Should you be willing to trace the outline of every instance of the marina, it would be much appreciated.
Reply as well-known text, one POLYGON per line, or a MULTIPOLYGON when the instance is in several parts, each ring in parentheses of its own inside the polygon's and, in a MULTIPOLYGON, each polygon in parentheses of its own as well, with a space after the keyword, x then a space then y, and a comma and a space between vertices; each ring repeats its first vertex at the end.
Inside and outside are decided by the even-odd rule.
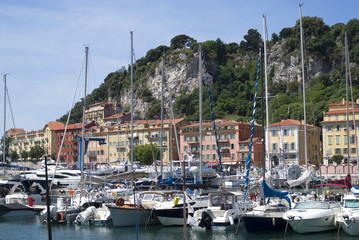
MULTIPOLYGON (((162 45, 149 51, 145 57, 136 60, 134 50, 134 31, 130 29, 130 65, 109 74, 100 87, 88 94, 89 45, 84 45, 84 55, 69 111, 59 119, 49 122, 41 129, 28 131, 15 127, 14 116, 12 129, 6 126, 6 108, 10 101, 7 83, 7 73, 3 74, 4 88, 4 134, 1 141, 0 182, 0 240, 17 239, 132 239, 168 240, 177 239, 212 240, 243 239, 287 239, 302 240, 318 238, 347 240, 359 236, 359 161, 356 117, 359 113, 359 101, 356 86, 352 86, 349 53, 351 48, 353 66, 357 68, 358 37, 353 29, 359 30, 359 22, 337 25, 333 28, 326 26, 320 17, 302 17, 302 3, 299 3, 299 18, 293 28, 286 28, 268 40, 266 15, 262 15, 263 38, 257 30, 251 28, 240 43, 225 43, 220 40, 200 42, 184 34, 174 37, 169 47, 162 45), (336 84, 334 77, 338 79, 345 64, 345 81, 339 89, 346 90, 346 100, 341 94, 325 93, 324 89, 336 84), (312 87, 316 89, 314 102, 321 102, 312 109, 312 121, 307 114, 307 100, 314 100, 305 92, 312 87), (325 67, 323 62, 319 70, 314 68, 319 55, 332 65, 325 67), (76 103, 76 93, 83 79, 84 93, 76 103), (349 102, 349 89, 355 93, 349 102), (279 64, 274 61, 287 61, 279 64)), ((354 68, 353 77, 359 73, 354 68)))

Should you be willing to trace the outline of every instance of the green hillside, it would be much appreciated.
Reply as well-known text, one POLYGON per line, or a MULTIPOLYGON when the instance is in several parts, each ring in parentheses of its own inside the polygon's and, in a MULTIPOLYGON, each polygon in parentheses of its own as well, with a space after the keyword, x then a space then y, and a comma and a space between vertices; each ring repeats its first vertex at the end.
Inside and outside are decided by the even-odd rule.
MULTIPOLYGON (((150 90, 145 86, 148 77, 154 74, 164 53, 167 66, 177 61, 189 61, 176 56, 183 52, 193 56, 198 52, 198 45, 202 43, 207 73, 213 77, 213 82, 210 86, 211 95, 214 107, 215 117, 247 121, 251 119, 257 63, 258 52, 262 44, 262 35, 256 30, 251 28, 240 43, 225 43, 218 39, 199 43, 194 39, 185 35, 180 35, 173 38, 170 46, 162 46, 149 50, 145 56, 137 60, 134 69, 135 98, 140 98, 145 102, 152 103, 146 114, 146 118, 159 118, 160 100, 154 98, 150 90)), ((303 27, 306 41, 305 46, 307 58, 320 59, 327 70, 306 80, 307 122, 319 126, 323 118, 323 113, 327 108, 327 104, 339 101, 345 97, 344 31, 347 31, 354 99, 359 98, 359 73, 358 69, 359 59, 359 19, 352 19, 346 24, 339 23, 332 26, 326 25, 320 17, 303 17, 303 27)), ((270 123, 290 118, 299 120, 303 118, 303 100, 301 88, 302 84, 295 79, 286 82, 280 81, 275 81, 273 67, 269 73, 269 91, 271 96, 270 103, 270 123)), ((110 97, 119 99, 124 90, 130 88, 130 68, 123 67, 117 71, 108 74, 103 83, 88 96, 87 103, 91 104, 96 102, 107 101, 110 97)), ((274 33, 267 45, 269 55, 274 47, 280 45, 284 48, 284 58, 289 58, 293 55, 298 55, 300 51, 300 43, 299 20, 292 28, 285 28, 278 34, 274 33)), ((190 120, 198 120, 198 89, 194 89, 191 93, 183 93, 177 99, 174 105, 174 111, 177 116, 184 116, 190 120)), ((210 110, 207 90, 204 84, 203 93, 203 120, 210 120, 210 110)), ((71 123, 80 122, 82 115, 82 107, 80 101, 75 105, 71 118, 71 123)), ((256 121, 261 124, 261 104, 258 100, 257 108, 256 121)), ((65 122, 68 115, 64 115, 58 120, 65 122)), ((258 90, 258 95, 261 96, 261 84, 258 90)))

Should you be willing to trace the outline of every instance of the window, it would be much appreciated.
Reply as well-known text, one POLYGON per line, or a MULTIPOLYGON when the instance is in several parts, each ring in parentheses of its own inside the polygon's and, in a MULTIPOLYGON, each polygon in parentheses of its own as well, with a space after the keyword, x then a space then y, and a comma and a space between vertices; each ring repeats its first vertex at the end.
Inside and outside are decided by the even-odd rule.
POLYGON ((230 134, 230 139, 235 139, 235 134, 230 134))
POLYGON ((328 117, 328 121, 331 121, 331 115, 329 113, 328 117))
POLYGON ((231 144, 231 149, 234 149, 234 144, 231 144))
POLYGON ((210 145, 206 145, 206 150, 210 150, 210 145))
POLYGON ((340 145, 340 136, 338 135, 336 135, 336 145, 340 145))
POLYGON ((348 144, 348 139, 347 135, 344 135, 344 144, 348 144))
POLYGON ((291 135, 292 136, 294 136, 294 129, 290 129, 291 135))
POLYGON ((277 143, 272 143, 272 152, 275 153, 277 152, 277 143))
POLYGON ((356 141, 355 136, 356 135, 351 135, 350 142, 350 144, 355 144, 356 143, 355 139, 356 141))
POLYGON ((341 148, 335 148, 335 154, 341 154, 341 148))
POLYGON ((293 142, 292 141, 290 146, 291 150, 295 150, 295 143, 293 142))
POLYGON ((343 154, 348 154, 348 148, 343 148, 343 154))
POLYGON ((283 136, 288 136, 288 131, 289 130, 285 129, 283 131, 283 136))
POLYGON ((356 148, 351 148, 351 152, 352 154, 356 154, 356 148))
POLYGON ((332 125, 328 125, 327 127, 327 131, 331 132, 333 129, 332 130, 332 125))
POLYGON ((340 131, 340 125, 336 125, 336 131, 340 131))
POLYGON ((231 155, 231 159, 235 159, 235 154, 233 152, 231 155))
POLYGON ((284 143, 283 147, 284 149, 284 151, 288 151, 288 143, 284 143))
POLYGON ((277 131, 275 130, 270 131, 272 132, 272 136, 277 136, 277 131))
POLYGON ((335 120, 339 120, 339 115, 337 113, 335 116, 335 120))
POLYGON ((210 160, 210 154, 207 154, 206 156, 207 160, 210 160))
POLYGON ((328 145, 332 145, 332 135, 328 135, 328 145))
POLYGON ((332 155, 333 153, 332 148, 328 148, 328 155, 332 155))

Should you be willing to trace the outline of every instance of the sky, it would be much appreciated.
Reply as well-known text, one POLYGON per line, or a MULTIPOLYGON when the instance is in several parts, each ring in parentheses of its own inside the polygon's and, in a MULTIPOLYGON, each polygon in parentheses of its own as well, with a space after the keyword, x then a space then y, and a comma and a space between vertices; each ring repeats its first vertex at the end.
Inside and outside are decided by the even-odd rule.
POLYGON ((358 18, 359 1, 353 0, 229 0, 218 1, 214 0, 129 0, 118 0, 0 0, 0 70, 1 74, 0 89, 0 135, 3 135, 5 116, 5 129, 16 127, 27 131, 43 129, 48 122, 55 121, 70 110, 73 100, 78 101, 84 96, 84 74, 83 61, 85 53, 85 46, 89 47, 88 81, 87 93, 100 86, 108 74, 130 64, 130 31, 133 31, 133 45, 136 59, 144 57, 148 50, 164 45, 170 46, 170 39, 184 33, 200 42, 220 38, 224 43, 241 42, 249 29, 256 29, 262 34, 262 15, 266 16, 268 36, 279 32, 284 28, 294 26, 299 17, 299 3, 303 4, 302 9, 302 16, 321 17, 327 25, 331 26, 337 23, 347 23, 350 19, 358 18), (9 93, 6 102, 6 114, 4 110, 4 75, 6 75, 6 85, 9 93), (79 81, 79 86, 76 91, 76 86, 79 81))

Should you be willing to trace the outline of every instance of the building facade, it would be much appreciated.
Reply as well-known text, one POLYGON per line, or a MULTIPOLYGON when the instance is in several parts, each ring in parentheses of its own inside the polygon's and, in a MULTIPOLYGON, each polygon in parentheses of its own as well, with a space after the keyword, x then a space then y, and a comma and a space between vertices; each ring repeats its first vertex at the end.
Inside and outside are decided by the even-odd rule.
MULTIPOLYGON (((85 158, 85 162, 93 162, 95 161, 100 164, 106 163, 107 164, 125 164, 129 162, 129 156, 131 140, 131 124, 127 122, 116 124, 116 125, 93 128, 92 133, 92 137, 97 138, 106 138, 106 145, 101 145, 97 142, 90 142, 88 146, 88 150, 85 158)), ((155 119, 157 120, 135 120, 133 126, 133 140, 134 146, 139 145, 146 145, 152 143, 162 147, 162 159, 164 164, 168 164, 171 158, 171 152, 168 150, 172 149, 172 160, 178 160, 178 153, 175 140, 174 126, 170 127, 170 120, 163 120, 163 130, 162 145, 160 140, 161 120, 155 119), (172 139, 172 148, 171 145, 170 139, 172 139)), ((188 124, 188 121, 183 119, 175 119, 176 130, 178 134, 181 126, 188 124)))
POLYGON ((354 120, 359 119, 359 99, 357 99, 355 103, 348 102, 348 116, 347 113, 346 102, 344 99, 340 102, 334 103, 328 105, 328 112, 324 113, 322 124, 323 134, 323 156, 324 164, 332 163, 332 157, 335 155, 342 155, 344 159, 347 159, 349 154, 349 161, 358 162, 357 149, 358 145, 357 142, 356 133, 359 129, 359 126, 354 126, 354 120), (348 119, 349 127, 347 127, 347 115, 348 119), (353 119, 353 111, 355 115, 355 119, 353 119), (352 104, 355 108, 353 110, 352 104))
POLYGON ((97 124, 102 125, 104 124, 104 119, 113 115, 120 112, 120 108, 116 102, 99 102, 101 103, 96 103, 89 106, 87 110, 85 112, 85 122, 90 122, 95 121, 97 124))
POLYGON ((63 126, 63 124, 59 122, 48 122, 42 130, 31 131, 27 132, 22 129, 8 129, 8 133, 12 140, 9 146, 10 151, 15 151, 19 154, 20 158, 24 160, 27 159, 20 155, 23 151, 30 152, 31 148, 37 145, 41 147, 46 151, 44 152, 50 156, 56 152, 55 134, 56 136, 55 131, 63 126))
MULTIPOLYGON (((245 161, 249 153, 249 140, 251 132, 251 123, 246 123, 233 121, 219 120, 215 121, 217 135, 219 152, 222 164, 240 165, 244 166, 245 161)), ((189 160, 190 156, 194 159, 199 160, 200 158, 199 123, 181 127, 180 145, 181 159, 189 160)), ((202 123, 202 160, 212 164, 218 164, 219 160, 215 134, 212 122, 202 123)), ((262 129, 260 125, 255 124, 253 134, 256 144, 252 144, 252 150, 251 159, 256 164, 262 162, 263 148, 258 146, 259 145, 257 140, 262 134, 262 129)))
MULTIPOLYGON (((305 165, 305 144, 304 125, 301 121, 289 119, 269 125, 269 131, 265 131, 269 133, 269 153, 269 158, 273 166, 279 165, 281 163, 288 163, 301 165, 305 165)), ((312 125, 307 124, 307 148, 308 164, 318 164, 320 161, 322 154, 321 155, 320 139, 321 129, 312 125)))

